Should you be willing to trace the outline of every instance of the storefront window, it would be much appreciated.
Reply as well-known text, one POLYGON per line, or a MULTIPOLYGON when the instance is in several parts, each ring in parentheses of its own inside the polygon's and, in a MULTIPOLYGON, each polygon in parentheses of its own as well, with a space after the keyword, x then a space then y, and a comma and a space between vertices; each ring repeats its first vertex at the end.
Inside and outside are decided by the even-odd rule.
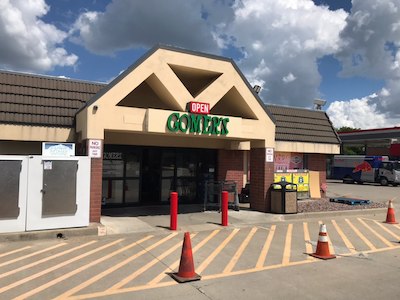
POLYGON ((178 191, 180 203, 197 203, 204 200, 204 184, 206 180, 213 180, 215 175, 215 167, 216 151, 212 150, 186 149, 147 147, 137 147, 113 145, 105 145, 103 164, 103 205, 127 205, 134 204, 151 205, 159 203, 168 203, 171 191, 178 191))
POLYGON ((139 179, 133 179, 131 180, 125 180, 125 202, 128 203, 138 203, 139 201, 139 179))
POLYGON ((175 190, 175 188, 173 188, 173 178, 162 178, 161 196, 161 200, 162 202, 166 202, 169 200, 170 192, 175 190))
POLYGON ((126 177, 139 177, 140 175, 140 158, 138 154, 129 154, 127 155, 126 156, 126 177))
POLYGON ((175 164, 175 156, 176 156, 174 152, 164 152, 162 156, 162 177, 172 177, 174 176, 175 164))
POLYGON ((277 172, 286 172, 286 171, 302 169, 304 168, 303 158, 303 154, 299 153, 287 152, 275 152, 274 155, 274 171, 277 172))
POLYGON ((169 198, 169 195, 171 191, 176 191, 176 188, 174 180, 175 176, 175 170, 176 154, 174 150, 167 150, 162 153, 162 158, 161 169, 162 167, 161 176, 162 176, 161 181, 161 201, 163 202, 167 202, 169 198))
POLYGON ((124 162, 122 159, 122 153, 118 152, 105 152, 104 154, 103 167, 103 178, 118 177, 123 177, 124 175, 124 162))
POLYGON ((103 178, 102 191, 102 204, 104 205, 111 204, 115 204, 122 203, 123 199, 123 180, 110 180, 112 179, 104 180, 103 178))
POLYGON ((177 157, 177 176, 180 177, 194 177, 196 174, 196 164, 197 158, 194 152, 185 152, 184 153, 180 153, 177 157))

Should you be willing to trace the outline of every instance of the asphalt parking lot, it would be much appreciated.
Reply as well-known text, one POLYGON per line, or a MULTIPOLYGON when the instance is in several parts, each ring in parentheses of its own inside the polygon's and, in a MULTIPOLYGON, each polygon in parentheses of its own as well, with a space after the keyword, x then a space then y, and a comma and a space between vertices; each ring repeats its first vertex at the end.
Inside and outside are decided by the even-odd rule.
POLYGON ((180 285, 168 275, 178 270, 181 254, 183 231, 165 231, 161 234, 143 233, 116 235, 104 237, 89 237, 8 243, 0 243, 0 299, 7 299, 179 299, 223 300, 244 299, 363 299, 396 298, 398 291, 397 285, 393 284, 398 276, 400 226, 382 223, 384 214, 375 215, 333 217, 327 214, 316 219, 289 221, 229 228, 219 227, 213 230, 196 231, 190 232, 192 243, 191 249, 196 272, 202 276, 201 281, 180 285), (319 260, 309 256, 316 248, 321 223, 327 225, 329 251, 338 257, 330 261, 319 260), (362 274, 368 274, 368 284, 363 284, 362 274))
MULTIPOLYGON (((128 212, 114 218, 115 228, 108 226, 107 230, 116 230, 112 234, 105 236, 89 236, 8 243, 0 243, 0 299, 178 299, 265 299, 266 295, 275 299, 299 298, 304 299, 360 299, 392 298, 398 296, 398 288, 393 284, 398 274, 400 241, 400 225, 384 224, 386 210, 367 210, 351 212, 323 212, 311 216, 302 214, 290 215, 266 214, 243 209, 239 211, 230 211, 229 226, 224 228, 219 225, 220 216, 218 212, 184 212, 179 215, 178 232, 168 231, 169 217, 164 214, 147 216, 139 213, 135 216, 129 216, 128 212), (177 270, 180 261, 183 231, 191 231, 195 271, 203 276, 201 281, 179 285, 167 275, 177 270), (327 261, 316 260, 309 256, 316 248, 321 223, 327 224, 330 253, 337 255, 338 259, 327 261), (369 284, 360 284, 360 274, 368 274, 369 284), (116 225, 115 219, 123 219, 116 225)), ((360 198, 383 203, 393 198, 395 205, 400 188, 366 184, 344 184, 338 181, 328 181, 328 197, 342 196, 360 198)))
POLYGON ((390 200, 392 200, 395 207, 400 208, 399 202, 400 194, 400 187, 386 186, 382 186, 378 184, 367 183, 361 184, 348 184, 338 180, 328 180, 327 183, 328 188, 327 191, 327 197, 331 198, 340 196, 351 197, 369 200, 386 204, 390 200))

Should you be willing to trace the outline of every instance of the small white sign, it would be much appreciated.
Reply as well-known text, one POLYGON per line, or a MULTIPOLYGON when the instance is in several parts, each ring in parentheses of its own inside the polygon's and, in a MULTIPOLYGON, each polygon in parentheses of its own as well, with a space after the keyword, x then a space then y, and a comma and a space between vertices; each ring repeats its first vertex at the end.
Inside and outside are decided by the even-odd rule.
POLYGON ((52 161, 45 161, 43 162, 44 170, 52 170, 52 161))
POLYGON ((266 162, 274 162, 274 149, 272 148, 266 148, 266 162))
POLYGON ((45 156, 70 157, 75 155, 75 144, 73 143, 59 143, 43 142, 42 145, 42 155, 45 156))
POLYGON ((105 226, 98 226, 98 236, 106 236, 107 234, 107 227, 105 226))
POLYGON ((102 140, 89 140, 88 149, 88 156, 92 158, 102 158, 102 140))

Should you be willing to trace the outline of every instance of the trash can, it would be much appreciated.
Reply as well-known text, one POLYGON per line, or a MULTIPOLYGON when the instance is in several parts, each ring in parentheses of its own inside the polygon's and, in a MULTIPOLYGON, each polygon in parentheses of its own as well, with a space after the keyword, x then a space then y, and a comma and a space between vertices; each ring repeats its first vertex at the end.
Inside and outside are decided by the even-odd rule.
POLYGON ((280 182, 276 182, 271 185, 271 212, 275 213, 286 214, 292 214, 298 212, 297 207, 297 185, 286 181, 282 181, 280 182))

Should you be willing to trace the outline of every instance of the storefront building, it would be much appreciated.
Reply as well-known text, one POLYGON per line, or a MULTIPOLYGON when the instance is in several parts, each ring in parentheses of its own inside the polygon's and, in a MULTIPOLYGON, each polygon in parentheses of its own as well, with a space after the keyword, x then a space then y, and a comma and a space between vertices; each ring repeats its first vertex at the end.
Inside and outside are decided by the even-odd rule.
MULTIPOLYGON (((0 155, 41 154, 42 142, 75 143, 77 155, 91 156, 90 186, 90 222, 100 222, 101 207, 145 205, 156 205, 168 203, 170 191, 178 191, 180 203, 202 203, 204 196, 204 183, 211 180, 231 180, 236 182, 239 190, 251 180, 251 208, 263 212, 271 211, 269 189, 274 180, 274 157, 284 157, 278 153, 297 153, 315 155, 308 157, 307 167, 324 170, 324 155, 339 153, 339 142, 331 126, 324 132, 332 139, 302 140, 300 132, 295 140, 276 139, 276 130, 284 128, 283 123, 277 126, 276 119, 254 91, 233 61, 226 58, 162 46, 158 46, 150 50, 147 54, 108 85, 102 84, 0 71, 0 155)), ((316 131, 316 124, 311 124, 311 130, 316 131)), ((322 118, 331 125, 325 114, 322 118)))

